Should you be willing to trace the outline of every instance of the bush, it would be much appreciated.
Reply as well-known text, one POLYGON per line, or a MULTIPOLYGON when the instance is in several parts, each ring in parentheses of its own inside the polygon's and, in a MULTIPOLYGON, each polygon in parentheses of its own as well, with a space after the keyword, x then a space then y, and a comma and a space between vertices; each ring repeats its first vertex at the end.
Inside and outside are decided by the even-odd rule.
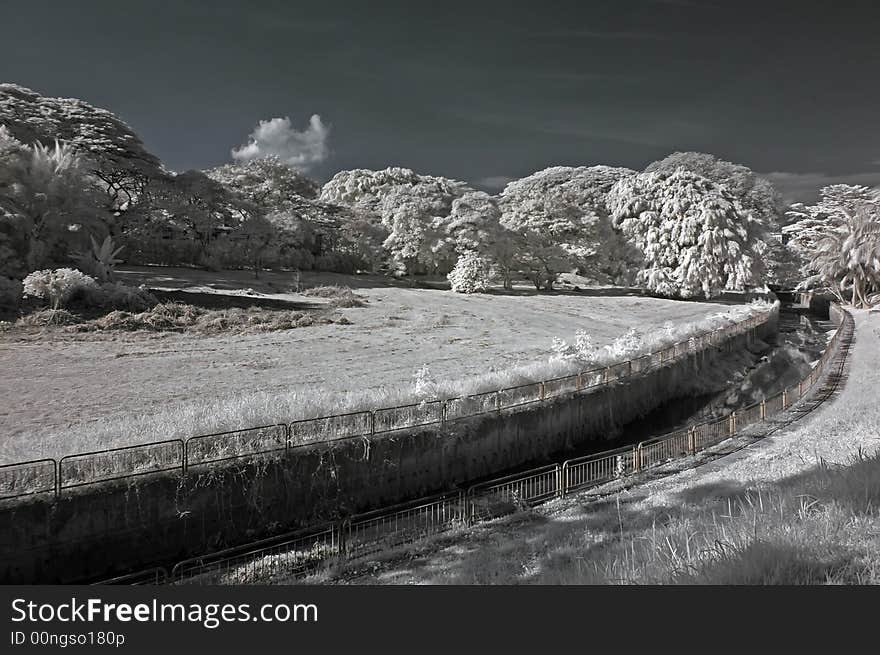
POLYGON ((94 288, 89 289, 85 294, 84 301, 90 307, 110 308, 115 310, 120 309, 132 311, 144 311, 153 307, 159 303, 158 299, 150 293, 146 286, 132 287, 119 282, 114 283, 106 283, 94 288))
POLYGON ((459 293, 466 293, 485 292, 491 284, 491 272, 489 264, 485 259, 475 252, 470 251, 463 254, 458 260, 454 268, 447 276, 451 284, 452 291, 459 293))
POLYGON ((21 300, 23 292, 23 286, 20 281, 0 276, 0 309, 17 309, 21 300))
POLYGON ((366 304, 361 296, 354 293, 349 287, 345 287, 334 285, 327 285, 312 288, 302 291, 303 295, 329 299, 334 307, 341 308, 362 307, 366 304))
POLYGON ((359 269, 365 267, 365 264, 361 258, 349 253, 333 252, 329 252, 316 257, 314 261, 314 270, 334 272, 345 274, 352 274, 359 269))
POLYGON ((49 302, 52 307, 56 309, 67 304, 76 299, 84 297, 91 291, 95 290, 98 286, 94 279, 78 270, 69 268, 60 268, 35 271, 26 276, 23 282, 23 289, 24 295, 38 298, 49 302))
POLYGON ((109 282, 113 280, 115 271, 115 265, 123 261, 115 257, 123 250, 124 246, 117 247, 110 235, 106 236, 100 246, 94 237, 90 234, 90 242, 91 248, 81 252, 71 254, 71 258, 76 261, 80 268, 96 279, 102 282, 109 282))

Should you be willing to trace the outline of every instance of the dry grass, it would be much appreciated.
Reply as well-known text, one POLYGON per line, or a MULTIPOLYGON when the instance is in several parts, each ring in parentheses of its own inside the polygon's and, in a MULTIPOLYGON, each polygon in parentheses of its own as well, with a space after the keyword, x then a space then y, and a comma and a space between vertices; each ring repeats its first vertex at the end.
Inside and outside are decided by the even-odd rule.
POLYGON ((13 325, 29 327, 40 327, 63 326, 74 325, 81 322, 81 318, 65 309, 44 309, 32 312, 18 319, 13 325))
POLYGON ((650 516, 650 524, 634 530, 633 526, 646 523, 649 517, 625 511, 620 515, 619 531, 612 528, 603 532, 604 540, 588 549, 576 541, 558 546, 540 557, 540 573, 528 581, 545 584, 620 583, 629 584, 880 584, 880 546, 875 538, 880 528, 880 452, 869 457, 861 456, 847 466, 823 465, 771 489, 752 488, 694 505, 666 509, 650 516))
POLYGON ((33 312, 19 319, 16 324, 23 327, 37 327, 68 326, 68 330, 83 332, 114 330, 133 331, 183 331, 201 334, 214 334, 221 333, 244 334, 282 330, 336 323, 343 324, 350 323, 345 317, 322 313, 267 309, 258 307, 211 310, 178 302, 158 303, 149 310, 135 313, 121 310, 114 310, 98 318, 88 319, 63 309, 55 310, 50 309, 33 312))
POLYGON ((330 305, 334 307, 341 308, 364 307, 366 303, 365 299, 361 296, 353 292, 352 288, 336 285, 325 285, 310 288, 302 292, 303 296, 317 297, 330 300, 330 305))

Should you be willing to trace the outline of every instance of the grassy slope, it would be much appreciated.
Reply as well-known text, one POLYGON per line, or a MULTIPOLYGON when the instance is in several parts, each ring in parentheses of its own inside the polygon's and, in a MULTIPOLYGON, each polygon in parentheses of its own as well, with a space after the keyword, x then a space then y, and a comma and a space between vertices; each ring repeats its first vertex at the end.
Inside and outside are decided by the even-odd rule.
POLYGON ((856 313, 856 337, 848 382, 838 398, 803 421, 729 457, 589 503, 582 494, 472 529, 468 533, 428 542, 353 576, 360 583, 681 583, 752 584, 880 583, 880 419, 877 392, 880 382, 880 314, 856 313))
MULTIPOLYGON (((195 434, 317 415, 328 405, 334 408, 394 405, 411 397, 413 372, 426 363, 437 382, 471 377, 485 383, 496 372, 538 362, 534 377, 540 380, 554 335, 570 340, 577 329, 589 330, 598 345, 607 344, 634 325, 647 332, 669 322, 686 323, 735 307, 717 303, 686 303, 636 297, 593 297, 575 294, 540 294, 463 296, 446 291, 390 286, 380 277, 303 274, 302 285, 349 284, 368 300, 367 307, 337 310, 352 321, 352 325, 324 325, 263 334, 204 336, 189 334, 120 332, 69 334, 56 331, 30 336, 0 335, 0 363, 16 375, 0 376, 0 395, 5 403, 0 416, 0 457, 7 462, 35 456, 56 456, 73 452, 195 434)), ((314 303, 322 299, 283 293, 294 281, 292 276, 266 276, 258 285, 245 271, 209 276, 200 270, 136 269, 125 280, 172 288, 192 287, 211 292, 211 285, 236 294, 251 286, 256 291, 314 303)))

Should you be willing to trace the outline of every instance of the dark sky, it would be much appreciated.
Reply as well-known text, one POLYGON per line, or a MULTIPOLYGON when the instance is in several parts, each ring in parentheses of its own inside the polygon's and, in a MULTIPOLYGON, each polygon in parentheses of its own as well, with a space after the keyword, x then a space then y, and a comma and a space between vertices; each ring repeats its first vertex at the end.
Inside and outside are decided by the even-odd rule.
POLYGON ((230 149, 244 143, 260 119, 289 116, 296 129, 304 129, 313 113, 329 126, 329 156, 310 172, 324 181, 338 169, 398 165, 490 186, 553 164, 586 165, 601 163, 640 168, 674 150, 705 150, 772 176, 784 191, 811 189, 830 180, 880 184, 880 83, 880 12, 869 3, 747 2, 739 0, 630 0, 497 2, 369 2, 360 0, 216 2, 115 0, 5 2, 0 43, 0 81, 15 82, 50 96, 75 96, 120 114, 171 169, 203 168, 230 160, 230 149))

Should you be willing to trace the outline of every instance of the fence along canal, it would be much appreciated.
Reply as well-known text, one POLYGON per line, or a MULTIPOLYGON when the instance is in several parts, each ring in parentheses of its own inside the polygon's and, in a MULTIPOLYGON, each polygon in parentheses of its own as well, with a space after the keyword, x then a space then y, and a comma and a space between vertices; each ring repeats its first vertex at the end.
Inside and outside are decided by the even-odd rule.
POLYGON ((685 340, 634 359, 557 378, 456 398, 306 419, 272 425, 67 455, 58 460, 49 458, 0 465, 0 501, 38 495, 60 497, 82 487, 154 474, 176 474, 184 476, 191 470, 195 471, 244 458, 291 455, 296 449, 321 443, 374 436, 399 430, 434 425, 528 405, 545 403, 561 397, 588 392, 671 365, 685 357, 712 348, 723 348, 730 338, 744 334, 754 337, 758 329, 777 314, 778 305, 736 324, 694 335, 685 340))
POLYGON ((695 454, 739 434, 745 429, 765 422, 792 407, 813 391, 826 374, 833 378, 842 371, 853 331, 853 318, 844 312, 840 325, 811 372, 796 384, 773 396, 721 419, 702 423, 636 444, 537 468, 477 484, 469 488, 433 496, 351 517, 343 521, 260 541, 179 562, 170 570, 159 567, 106 581, 102 584, 231 584, 270 579, 274 576, 301 577, 336 562, 353 560, 445 532, 457 526, 476 523, 622 478, 632 477, 653 467, 695 454))
POLYGON ((762 424, 790 409, 814 391, 823 379, 827 379, 828 392, 809 411, 825 401, 837 386, 845 364, 855 325, 850 314, 841 311, 838 327, 821 357, 803 379, 774 396, 717 420, 704 422, 629 446, 580 457, 483 482, 469 488, 433 496, 351 517, 346 520, 182 561, 169 570, 161 567, 104 582, 119 584, 232 584, 283 576, 287 578, 304 576, 333 563, 352 560, 448 531, 454 527, 486 520, 610 482, 635 476, 651 468, 693 455, 738 435, 747 428, 762 424))

